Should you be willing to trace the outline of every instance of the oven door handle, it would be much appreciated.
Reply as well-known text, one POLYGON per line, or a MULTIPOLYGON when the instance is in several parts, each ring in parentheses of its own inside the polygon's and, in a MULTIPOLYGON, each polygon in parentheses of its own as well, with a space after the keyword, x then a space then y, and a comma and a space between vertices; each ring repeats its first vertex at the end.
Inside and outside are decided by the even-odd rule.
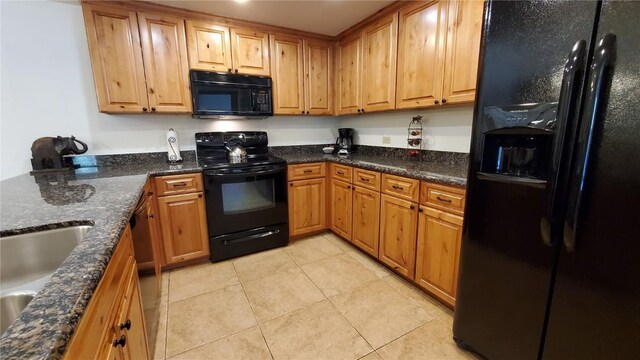
POLYGON ((241 177, 266 175, 279 173, 285 171, 285 167, 283 165, 282 167, 270 168, 266 170, 250 171, 245 172, 229 173, 222 172, 214 170, 205 172, 205 176, 217 176, 215 177, 223 176, 227 176, 232 177, 236 176, 241 177))

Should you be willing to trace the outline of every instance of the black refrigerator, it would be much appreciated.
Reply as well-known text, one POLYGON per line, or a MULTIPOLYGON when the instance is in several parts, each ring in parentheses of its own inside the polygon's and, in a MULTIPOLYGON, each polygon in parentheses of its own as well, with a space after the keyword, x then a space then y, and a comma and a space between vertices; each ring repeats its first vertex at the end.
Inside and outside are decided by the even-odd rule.
POLYGON ((453 333, 456 343, 490 359, 630 359, 640 356, 640 1, 489 1, 485 3, 480 63, 471 146, 466 207, 453 333))

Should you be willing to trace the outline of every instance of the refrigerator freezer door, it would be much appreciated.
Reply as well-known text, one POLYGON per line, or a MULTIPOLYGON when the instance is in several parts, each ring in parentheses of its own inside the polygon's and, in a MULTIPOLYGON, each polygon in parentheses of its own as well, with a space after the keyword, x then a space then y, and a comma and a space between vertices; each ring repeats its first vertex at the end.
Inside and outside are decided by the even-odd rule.
MULTIPOLYGON (((636 227, 640 216, 640 96, 640 47, 637 42, 640 37, 640 2, 605 1, 602 7, 597 37, 598 41, 607 33, 615 34, 615 63, 608 73, 611 83, 609 91, 598 98, 592 146, 585 179, 580 183, 574 183, 573 187, 583 187, 583 198, 577 212, 579 216, 575 237, 575 251, 569 253, 563 249, 560 255, 543 355, 544 359, 636 359, 640 353, 640 283, 640 233, 636 227)), ((586 125, 583 117, 581 125, 586 125)))
POLYGON ((550 2, 490 1, 485 4, 485 19, 483 31, 478 93, 475 107, 468 184, 468 193, 453 333, 459 344, 469 347, 489 359, 535 359, 539 353, 550 286, 557 248, 546 246, 541 237, 540 223, 546 212, 546 189, 530 186, 478 179, 483 157, 484 135, 492 126, 483 121, 483 109, 492 106, 532 103, 549 103, 558 101, 567 56, 578 40, 584 39, 590 44, 598 3, 567 1, 550 2))

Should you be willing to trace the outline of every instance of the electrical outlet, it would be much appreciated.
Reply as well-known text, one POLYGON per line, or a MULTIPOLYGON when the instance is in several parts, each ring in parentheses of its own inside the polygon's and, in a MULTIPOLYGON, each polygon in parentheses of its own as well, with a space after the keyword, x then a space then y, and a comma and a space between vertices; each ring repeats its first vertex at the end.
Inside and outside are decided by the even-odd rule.
POLYGON ((382 144, 389 144, 391 143, 391 139, 390 136, 383 136, 382 139, 382 144))

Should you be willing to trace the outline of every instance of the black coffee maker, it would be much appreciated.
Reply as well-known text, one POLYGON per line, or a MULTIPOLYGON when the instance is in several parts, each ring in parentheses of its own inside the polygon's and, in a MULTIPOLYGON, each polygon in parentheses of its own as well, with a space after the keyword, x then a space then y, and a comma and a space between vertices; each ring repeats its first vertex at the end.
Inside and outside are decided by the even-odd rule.
POLYGON ((338 128, 339 136, 336 141, 336 145, 338 149, 338 155, 349 155, 354 151, 353 146, 353 140, 354 128, 338 128))

